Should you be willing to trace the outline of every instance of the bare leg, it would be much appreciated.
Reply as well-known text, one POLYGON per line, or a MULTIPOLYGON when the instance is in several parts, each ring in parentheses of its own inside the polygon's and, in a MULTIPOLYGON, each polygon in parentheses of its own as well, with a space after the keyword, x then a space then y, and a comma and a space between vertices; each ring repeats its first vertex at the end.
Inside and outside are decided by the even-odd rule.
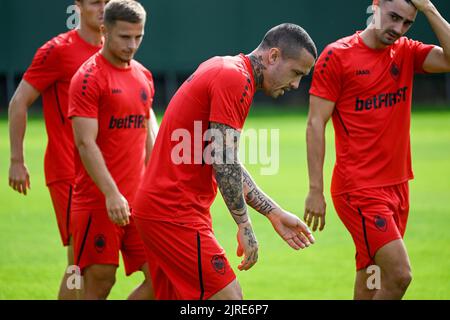
MULTIPOLYGON (((69 272, 68 274, 68 269, 69 267, 74 265, 73 247, 72 243, 72 239, 70 239, 70 242, 68 247, 67 248, 67 253, 68 265, 65 271, 62 279, 60 285, 58 296, 58 300, 78 300, 81 295, 81 287, 80 289, 72 288, 74 289, 69 288, 68 283, 68 281, 70 281, 69 277, 73 276, 73 274, 69 272)), ((82 282, 82 278, 79 280, 82 282)))
POLYGON ((376 264, 381 268, 381 289, 376 292, 373 299, 377 300, 381 299, 386 300, 400 300, 404 295, 412 279, 411 269, 408 255, 403 240, 397 240, 392 242, 391 242, 383 247, 376 253, 375 260, 376 264))
POLYGON ((223 289, 211 297, 210 300, 243 300, 242 290, 236 278, 235 280, 228 285, 223 289))
POLYGON ((369 289, 367 283, 368 277, 371 275, 367 274, 367 269, 363 269, 358 271, 357 271, 356 275, 354 291, 354 300, 372 300, 374 295, 375 295, 376 291, 374 290, 369 289))
POLYGON ((113 265, 93 265, 86 268, 84 272, 84 300, 103 300, 107 298, 115 282, 115 275, 117 266, 113 265))
POLYGON ((151 276, 149 270, 147 262, 142 268, 142 272, 144 273, 145 278, 143 282, 132 292, 128 298, 128 300, 153 300, 155 299, 154 294, 151 276))

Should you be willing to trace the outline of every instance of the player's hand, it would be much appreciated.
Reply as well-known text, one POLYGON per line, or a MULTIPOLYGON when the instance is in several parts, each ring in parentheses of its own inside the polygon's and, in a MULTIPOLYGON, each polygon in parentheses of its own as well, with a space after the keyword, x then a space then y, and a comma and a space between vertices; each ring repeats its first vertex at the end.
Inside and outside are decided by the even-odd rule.
POLYGON ((416 8, 420 11, 422 12, 423 11, 431 4, 431 1, 429 0, 411 0, 411 1, 416 8))
POLYGON ((289 212, 285 211, 283 209, 272 212, 267 216, 271 222, 275 230, 280 236, 283 240, 287 242, 289 246, 296 250, 304 249, 304 248, 308 247, 315 242, 315 240, 306 224, 300 220, 297 216, 289 212))
POLYGON ((238 267, 239 270, 242 271, 248 270, 257 262, 258 258, 258 243, 254 234, 250 221, 238 225, 238 229, 237 238, 238 241, 237 256, 242 257, 244 254, 244 258, 238 267))
POLYGON ((12 161, 10 165, 9 174, 9 186, 16 191, 24 195, 27 195, 27 189, 31 189, 30 178, 28 170, 26 165, 22 162, 18 162, 12 161))
POLYGON ((324 196, 322 192, 318 191, 310 190, 305 202, 305 209, 304 220, 310 228, 312 223, 313 223, 312 229, 315 233, 319 225, 319 231, 323 231, 325 226, 326 204, 324 196))
POLYGON ((116 193, 106 197, 106 206, 109 217, 113 222, 120 226, 124 226, 129 224, 130 211, 129 207, 128 202, 125 197, 119 193, 116 193))

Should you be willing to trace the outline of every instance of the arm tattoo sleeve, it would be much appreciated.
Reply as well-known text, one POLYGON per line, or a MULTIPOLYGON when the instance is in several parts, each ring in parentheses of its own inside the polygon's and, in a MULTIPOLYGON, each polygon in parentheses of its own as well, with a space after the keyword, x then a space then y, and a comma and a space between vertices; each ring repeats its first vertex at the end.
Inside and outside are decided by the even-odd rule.
POLYGON ((252 179, 249 173, 243 167, 243 179, 245 199, 248 205, 250 206, 258 212, 264 215, 268 215, 270 213, 278 207, 274 201, 260 190, 256 184, 252 179))
POLYGON ((243 172, 241 164, 239 163, 237 153, 239 145, 239 139, 240 135, 238 131, 226 125, 211 122, 211 130, 214 131, 212 139, 212 147, 214 155, 214 159, 212 165, 214 170, 217 183, 223 198, 228 208, 237 224, 241 224, 248 221, 247 209, 244 196, 243 187, 243 172))

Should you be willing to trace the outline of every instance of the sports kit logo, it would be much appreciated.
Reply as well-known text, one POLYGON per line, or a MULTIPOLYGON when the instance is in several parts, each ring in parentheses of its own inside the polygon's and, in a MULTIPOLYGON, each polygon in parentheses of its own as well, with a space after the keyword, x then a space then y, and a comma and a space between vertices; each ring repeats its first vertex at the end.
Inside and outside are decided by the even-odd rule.
POLYGON ((130 115, 123 117, 119 117, 117 118, 113 116, 111 116, 109 124, 109 129, 139 129, 144 128, 146 127, 145 123, 145 119, 144 115, 130 115))
POLYGON ((224 256, 216 255, 212 257, 211 262, 213 267, 216 272, 222 275, 224 275, 226 270, 226 265, 224 256))
POLYGON ((379 230, 386 233, 388 225, 386 218, 381 216, 375 216, 374 223, 376 228, 379 230))
POLYGON ((146 89, 145 88, 141 88, 140 94, 141 102, 145 105, 147 104, 148 100, 148 94, 146 89))
POLYGON ((356 76, 363 76, 370 75, 370 70, 357 70, 356 72, 356 76))
POLYGON ((408 87, 404 87, 399 89, 395 92, 385 93, 375 95, 366 99, 361 99, 358 97, 356 97, 355 110, 357 112, 361 112, 367 110, 371 110, 392 107, 402 102, 406 102, 408 97, 407 93, 409 88, 408 87))
POLYGON ((94 240, 94 244, 95 248, 98 253, 102 253, 104 250, 106 246, 106 239, 104 235, 103 234, 99 234, 95 236, 94 240))
POLYGON ((397 81, 399 79, 400 75, 400 69, 398 65, 394 62, 393 62, 391 67, 390 72, 393 78, 397 81))

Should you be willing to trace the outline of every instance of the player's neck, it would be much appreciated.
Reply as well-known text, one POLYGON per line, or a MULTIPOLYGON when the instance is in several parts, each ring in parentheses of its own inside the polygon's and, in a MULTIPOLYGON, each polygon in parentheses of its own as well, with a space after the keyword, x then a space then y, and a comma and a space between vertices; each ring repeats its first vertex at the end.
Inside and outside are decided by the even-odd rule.
POLYGON ((94 30, 85 24, 81 22, 80 27, 77 31, 80 37, 85 41, 90 44, 94 46, 101 46, 103 43, 103 38, 100 30, 94 30))
POLYGON ((128 62, 124 62, 124 61, 117 58, 105 45, 101 50, 101 55, 110 63, 114 66, 118 68, 122 68, 125 69, 129 67, 130 65, 130 63, 128 62))
POLYGON ((263 63, 263 57, 261 53, 256 50, 246 56, 250 59, 250 60, 255 81, 255 85, 256 89, 260 89, 263 87, 264 77, 263 70, 267 69, 266 68, 263 63))
POLYGON ((375 30, 369 27, 364 30, 364 31, 360 33, 360 36, 366 46, 372 49, 378 50, 380 49, 384 49, 388 47, 388 45, 384 44, 378 40, 378 39, 375 33, 375 30))

